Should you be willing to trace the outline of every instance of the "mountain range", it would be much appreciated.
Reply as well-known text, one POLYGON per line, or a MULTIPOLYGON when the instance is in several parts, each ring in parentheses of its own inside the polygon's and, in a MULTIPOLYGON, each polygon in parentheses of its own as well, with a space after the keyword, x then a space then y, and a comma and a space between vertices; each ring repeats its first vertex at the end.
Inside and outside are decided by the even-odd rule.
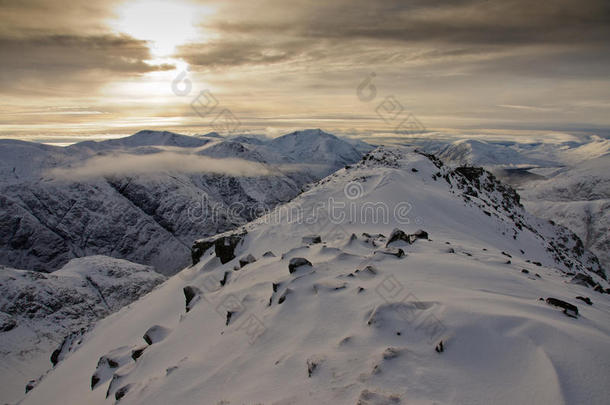
MULTIPOLYGON (((305 130, 262 142, 259 138, 225 139, 214 133, 201 136, 188 136, 167 132, 141 131, 129 137, 98 142, 88 141, 65 147, 59 147, 13 140, 0 140, 0 264, 25 269, 47 272, 56 270, 73 258, 91 255, 106 255, 153 266, 157 272, 167 275, 174 274, 188 263, 190 245, 194 239, 232 229, 293 198, 308 184, 346 165, 358 161, 363 154, 353 144, 319 130, 305 130)), ((368 145, 361 143, 359 148, 372 149, 368 145)))
POLYGON ((165 404, 332 404, 604 403, 610 393, 607 382, 610 301, 605 270, 572 231, 526 212, 517 193, 484 169, 465 166, 450 167, 435 156, 412 147, 379 147, 355 162, 310 185, 304 192, 249 222, 217 235, 203 235, 192 245, 187 266, 144 297, 100 321, 62 354, 62 360, 28 392, 20 404, 76 403, 165 404))

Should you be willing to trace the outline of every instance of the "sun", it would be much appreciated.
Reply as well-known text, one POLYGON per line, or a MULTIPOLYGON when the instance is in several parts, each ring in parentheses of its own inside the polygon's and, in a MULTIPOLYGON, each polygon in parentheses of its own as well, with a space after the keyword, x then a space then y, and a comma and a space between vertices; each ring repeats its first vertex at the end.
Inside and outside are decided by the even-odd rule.
POLYGON ((122 3, 115 11, 116 18, 108 22, 110 26, 119 33, 127 34, 137 39, 148 41, 151 53, 155 59, 167 58, 173 54, 177 47, 190 41, 204 42, 205 38, 201 29, 197 26, 204 17, 213 13, 214 9, 210 6, 194 4, 187 1, 173 0, 136 0, 122 3))

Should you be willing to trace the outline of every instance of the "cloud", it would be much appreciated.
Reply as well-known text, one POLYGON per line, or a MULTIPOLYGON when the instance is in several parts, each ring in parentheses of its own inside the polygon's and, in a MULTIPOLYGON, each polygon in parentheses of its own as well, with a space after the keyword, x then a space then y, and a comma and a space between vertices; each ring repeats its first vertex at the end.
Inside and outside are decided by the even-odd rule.
MULTIPOLYGON (((248 2, 227 2, 219 15, 203 23, 205 27, 219 33, 226 47, 232 49, 232 58, 236 65, 266 63, 265 58, 250 57, 260 49, 275 50, 278 54, 295 58, 304 51, 324 45, 331 47, 340 44, 354 53, 364 50, 363 39, 367 44, 395 48, 410 44, 437 44, 451 47, 447 52, 452 52, 455 46, 467 47, 472 46, 505 47, 542 44, 562 46, 582 45, 606 47, 610 38, 610 6, 604 0, 585 0, 577 3, 571 0, 558 0, 551 2, 531 2, 527 0, 507 0, 500 2, 469 0, 424 1, 384 0, 372 2, 368 0, 337 0, 328 2, 304 1, 259 0, 248 2)), ((203 56, 218 54, 203 44, 197 47, 201 56, 202 65, 209 65, 211 61, 203 56)), ((196 49, 190 48, 186 54, 193 63, 197 64, 196 49)), ((211 48, 218 48, 219 44, 213 44, 211 48)))
POLYGON ((151 65, 146 62, 151 57, 146 42, 123 35, 106 34, 93 36, 67 35, 56 35, 21 38, 0 37, 0 58, 3 62, 0 66, 0 85, 8 86, 21 80, 38 81, 48 84, 55 84, 59 81, 70 82, 70 80, 79 81, 86 77, 91 82, 99 81, 105 83, 109 76, 139 74, 154 71, 173 69, 171 65, 151 65))
MULTIPOLYGON (((375 114, 376 105, 385 97, 393 94, 429 128, 510 125, 539 127, 546 124, 607 127, 610 123, 606 109, 584 107, 588 104, 607 105, 610 82, 610 3, 605 0, 555 0, 551 2, 462 0, 291 0, 175 0, 188 4, 197 2, 211 6, 214 12, 197 21, 199 34, 177 48, 174 57, 188 63, 193 92, 207 88, 241 120, 244 129, 320 126, 339 131, 354 126, 371 130, 391 130, 375 114), (375 72, 378 99, 366 105, 358 101, 354 91, 365 75, 375 72), (534 106, 530 109, 499 106, 534 106)), ((74 131, 96 131, 137 129, 143 116, 159 128, 174 129, 209 125, 190 110, 188 99, 175 96, 169 88, 174 73, 145 74, 171 67, 150 65, 149 43, 117 33, 107 22, 112 20, 116 5, 133 0, 30 0, 20 1, 0 0, 0 93, 6 96, 6 106, 0 108, 0 130, 12 136, 16 126, 27 120, 33 131, 62 130, 77 122, 74 131), (23 107, 31 103, 36 110, 53 105, 85 105, 106 115, 57 115, 17 116, 6 113, 16 106, 23 107), (155 119, 170 116, 174 121, 155 119)))
POLYGON ((117 153, 109 155, 92 157, 80 164, 70 167, 61 167, 48 170, 46 175, 56 179, 74 181, 83 180, 97 177, 116 176, 146 175, 165 172, 196 174, 219 174, 244 177, 266 176, 274 174, 265 165, 256 162, 233 158, 226 158, 220 159, 192 154, 165 151, 157 153, 141 155, 126 153, 117 153))
POLYGON ((298 56, 300 52, 298 45, 292 42, 273 44, 267 44, 255 41, 254 39, 249 39, 245 40, 219 40, 209 43, 198 43, 181 46, 178 52, 179 56, 190 64, 193 65, 209 67, 218 67, 250 65, 264 65, 286 61, 288 61, 298 56))

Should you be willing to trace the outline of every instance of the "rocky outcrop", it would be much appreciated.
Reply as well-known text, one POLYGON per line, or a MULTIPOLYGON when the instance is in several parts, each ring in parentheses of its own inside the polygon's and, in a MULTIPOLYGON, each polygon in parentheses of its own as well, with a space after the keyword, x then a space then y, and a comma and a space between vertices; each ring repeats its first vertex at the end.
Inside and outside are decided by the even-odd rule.
POLYGON ((248 264, 256 262, 256 258, 251 254, 246 255, 248 256, 242 257, 239 261, 239 267, 242 268, 248 264))
POLYGON ((412 234, 407 234, 403 231, 397 228, 391 233, 387 243, 386 242, 386 247, 389 247, 393 243, 399 241, 403 241, 408 244, 412 244, 418 239, 428 239, 428 233, 423 230, 419 230, 412 234))
POLYGON ((321 243, 322 241, 320 236, 318 235, 308 235, 303 237, 302 238, 302 243, 307 244, 314 244, 321 243))
POLYGON ((295 257, 290 260, 289 265, 289 271, 291 274, 293 273, 303 266, 312 267, 312 263, 308 260, 304 258, 300 257, 295 257))
POLYGON ((171 330, 165 327, 158 325, 154 325, 148 329, 144 334, 143 338, 148 345, 152 345, 153 344, 161 341, 167 337, 171 331, 171 330))
POLYGON ((191 256, 193 265, 197 264, 200 260, 202 255, 213 246, 215 254, 223 264, 227 263, 235 258, 235 249, 247 233, 245 230, 239 233, 225 234, 220 236, 216 236, 195 241, 191 249, 191 256))
POLYGON ((185 301, 186 312, 189 312, 192 308, 197 302, 200 298, 202 293, 200 289, 196 287, 192 286, 184 286, 183 291, 185 298, 186 303, 185 301))
POLYGON ((574 305, 562 300, 555 298, 550 297, 546 299, 546 303, 553 306, 557 307, 562 308, 565 315, 572 317, 578 317, 579 312, 577 307, 574 305))

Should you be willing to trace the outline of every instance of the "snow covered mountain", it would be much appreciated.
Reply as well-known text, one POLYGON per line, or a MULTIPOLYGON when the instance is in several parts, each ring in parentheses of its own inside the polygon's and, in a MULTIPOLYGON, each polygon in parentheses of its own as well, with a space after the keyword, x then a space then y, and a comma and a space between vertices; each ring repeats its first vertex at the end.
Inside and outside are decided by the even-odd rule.
POLYGON ((518 190, 527 209, 542 218, 554 221, 571 229, 583 240, 584 245, 598 256, 602 264, 606 269, 610 268, 610 236, 608 231, 610 223, 610 140, 593 135, 578 141, 551 143, 489 142, 473 140, 462 140, 449 143, 443 142, 425 141, 420 145, 426 150, 435 153, 449 164, 481 166, 489 170, 518 190))
POLYGON ((362 153, 351 143, 318 129, 313 130, 306 130, 293 132, 274 139, 266 144, 273 150, 287 156, 294 161, 317 165, 317 168, 312 167, 313 172, 324 175, 329 174, 346 165, 353 163, 362 157, 362 153), (329 171, 327 167, 334 169, 329 171))
POLYGON ((92 324, 138 299, 164 281, 165 277, 153 271, 151 267, 102 256, 91 256, 86 258, 73 259, 59 270, 51 274, 16 269, 0 266, 0 378, 2 382, 0 401, 16 401, 23 396, 26 383, 31 380, 30 387, 35 384, 35 380, 50 368, 53 362, 58 363, 70 348, 75 346, 82 335, 92 324))
POLYGON ((288 148, 282 138, 260 145, 227 140, 216 134, 193 137, 167 132, 141 131, 133 136, 99 142, 86 141, 65 148, 11 140, 0 140, 0 263, 12 267, 43 271, 54 271, 72 258, 101 254, 151 265, 162 274, 173 274, 188 263, 190 245, 195 238, 214 234, 235 228, 298 194, 305 185, 326 175, 343 165, 357 161, 362 156, 349 143, 329 134, 313 131, 287 135, 296 146, 314 148, 301 155, 288 148))
POLYGON ((403 147, 375 149, 356 164, 328 176, 290 202, 233 231, 196 241, 192 250, 192 264, 140 300, 99 322, 23 400, 20 404, 260 404, 458 404, 605 403, 610 393, 608 347, 610 332, 610 303, 605 273, 575 235, 567 229, 538 219, 524 210, 517 194, 480 168, 450 168, 434 157, 403 147))
POLYGON ((444 161, 452 163, 461 166, 482 166, 491 169, 503 167, 544 166, 556 166, 553 162, 542 159, 529 157, 518 150, 508 145, 500 143, 492 143, 479 140, 461 140, 448 144, 438 151, 434 151, 437 156, 444 161))
POLYGON ((586 248, 594 252, 606 269, 610 268, 610 177, 609 173, 610 163, 610 153, 588 160, 570 167, 565 167, 553 174, 550 178, 529 183, 522 187, 520 192, 524 199, 526 208, 531 212, 543 218, 552 219, 561 224, 570 228, 580 236, 586 248))

